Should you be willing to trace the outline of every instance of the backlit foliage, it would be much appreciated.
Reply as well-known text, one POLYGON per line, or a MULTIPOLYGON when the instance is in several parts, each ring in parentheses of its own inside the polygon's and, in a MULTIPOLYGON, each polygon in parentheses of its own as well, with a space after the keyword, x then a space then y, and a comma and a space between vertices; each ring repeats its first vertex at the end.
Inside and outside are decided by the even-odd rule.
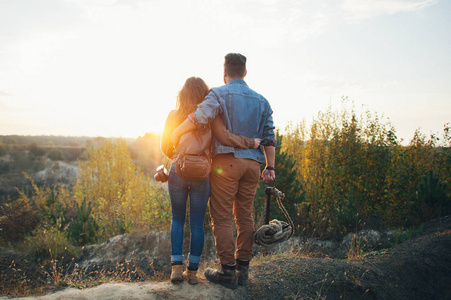
POLYGON ((90 147, 87 151, 87 159, 79 165, 79 176, 75 189, 75 198, 80 206, 84 198, 92 204, 92 214, 99 227, 98 235, 106 237, 135 230, 148 229, 169 221, 169 200, 160 185, 155 185, 152 180, 141 172, 132 161, 124 140, 106 140, 99 147, 90 147))
MULTIPOLYGON (((438 147, 438 138, 433 136, 428 140, 417 130, 409 146, 403 146, 398 142, 395 130, 388 121, 383 122, 380 116, 367 112, 359 115, 352 109, 345 108, 341 111, 332 111, 320 112, 309 128, 303 123, 288 126, 281 149, 295 159, 296 180, 305 192, 305 200, 300 204, 299 217, 308 232, 316 232, 325 236, 344 234, 353 228, 359 221, 371 227, 392 226, 412 226, 424 220, 421 208, 425 203, 418 195, 418 191, 425 175, 432 169, 445 185, 450 182, 451 153, 449 147, 438 147)), ((445 126, 445 132, 442 144, 449 146, 449 126, 445 126)))

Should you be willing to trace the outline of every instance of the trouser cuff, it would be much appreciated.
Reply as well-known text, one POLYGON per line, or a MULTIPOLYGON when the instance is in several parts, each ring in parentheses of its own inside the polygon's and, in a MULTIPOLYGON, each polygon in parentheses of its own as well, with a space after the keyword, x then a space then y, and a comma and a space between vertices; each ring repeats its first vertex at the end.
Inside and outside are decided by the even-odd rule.
POLYGON ((189 262, 198 263, 200 262, 201 256, 197 256, 189 254, 188 259, 189 262))
POLYGON ((171 262, 182 262, 183 260, 183 255, 171 255, 171 262))
POLYGON ((237 259, 236 261, 238 265, 239 264, 241 266, 249 266, 250 261, 248 260, 237 259))
POLYGON ((229 270, 234 270, 236 269, 236 265, 235 264, 233 265, 228 264, 226 265, 222 265, 222 269, 229 270))

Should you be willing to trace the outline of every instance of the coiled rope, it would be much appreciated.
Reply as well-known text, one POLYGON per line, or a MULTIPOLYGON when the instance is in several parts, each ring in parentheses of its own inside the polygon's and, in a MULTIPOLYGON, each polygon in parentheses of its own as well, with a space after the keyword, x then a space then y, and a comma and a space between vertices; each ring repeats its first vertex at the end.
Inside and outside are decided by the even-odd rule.
POLYGON ((266 216, 266 225, 261 226, 256 232, 254 236, 255 243, 261 246, 267 247, 272 245, 278 243, 288 240, 294 233, 294 224, 288 213, 282 203, 282 198, 283 200, 286 195, 274 187, 267 187, 265 191, 267 195, 266 216), (283 221, 275 220, 269 221, 270 201, 272 195, 276 198, 279 207, 282 211, 289 223, 283 221))

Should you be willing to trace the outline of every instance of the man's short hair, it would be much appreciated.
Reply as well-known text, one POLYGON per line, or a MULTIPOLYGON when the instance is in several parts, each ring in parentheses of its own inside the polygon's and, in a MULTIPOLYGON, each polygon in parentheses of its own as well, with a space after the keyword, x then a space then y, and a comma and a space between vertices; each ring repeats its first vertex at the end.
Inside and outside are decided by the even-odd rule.
POLYGON ((226 70, 228 75, 233 78, 244 78, 246 70, 246 58, 244 55, 237 53, 230 53, 225 56, 225 61, 224 66, 226 70))

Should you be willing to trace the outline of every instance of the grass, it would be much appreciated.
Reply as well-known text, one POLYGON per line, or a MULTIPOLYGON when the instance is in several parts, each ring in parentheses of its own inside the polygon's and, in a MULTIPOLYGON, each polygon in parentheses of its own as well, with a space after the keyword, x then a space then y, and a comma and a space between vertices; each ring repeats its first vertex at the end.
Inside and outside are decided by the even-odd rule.
POLYGON ((363 260, 365 253, 364 251, 366 244, 364 240, 359 238, 358 233, 354 234, 348 251, 348 259, 349 261, 356 260, 363 260))
POLYGON ((391 239, 390 246, 392 247, 396 246, 406 241, 411 240, 416 230, 409 229, 407 230, 396 230, 392 240, 391 239))
POLYGON ((305 256, 306 250, 305 250, 298 245, 294 243, 287 249, 285 250, 280 250, 275 252, 271 252, 264 250, 256 256, 255 255, 251 261, 251 265, 256 265, 269 261, 273 261, 281 259, 285 259, 305 256))
POLYGON ((169 279, 168 269, 156 270, 149 258, 149 265, 152 272, 149 274, 139 266, 138 262, 134 259, 125 261, 121 263, 118 262, 114 268, 109 270, 93 266, 91 271, 86 268, 82 268, 75 262, 73 257, 68 263, 63 257, 60 259, 53 258, 37 263, 31 271, 26 268, 32 266, 36 263, 25 260, 21 262, 12 261, 10 265, 5 268, 0 270, 0 285, 1 295, 14 296, 39 295, 49 291, 65 287, 72 287, 82 289, 96 286, 108 282, 124 282, 147 281, 160 281, 169 279))
POLYGON ((0 273, 0 289, 3 295, 24 295, 39 294, 43 292, 42 287, 35 285, 34 278, 30 278, 26 273, 26 270, 23 269, 22 266, 17 265, 17 261, 12 261, 10 265, 7 267, 9 271, 8 273, 0 273))
POLYGON ((322 285, 320 286, 319 290, 316 293, 316 298, 314 299, 326 299, 326 296, 323 296, 323 294, 327 294, 328 289, 334 284, 334 280, 328 283, 328 277, 329 273, 326 273, 324 279, 321 281, 317 283, 322 285))

